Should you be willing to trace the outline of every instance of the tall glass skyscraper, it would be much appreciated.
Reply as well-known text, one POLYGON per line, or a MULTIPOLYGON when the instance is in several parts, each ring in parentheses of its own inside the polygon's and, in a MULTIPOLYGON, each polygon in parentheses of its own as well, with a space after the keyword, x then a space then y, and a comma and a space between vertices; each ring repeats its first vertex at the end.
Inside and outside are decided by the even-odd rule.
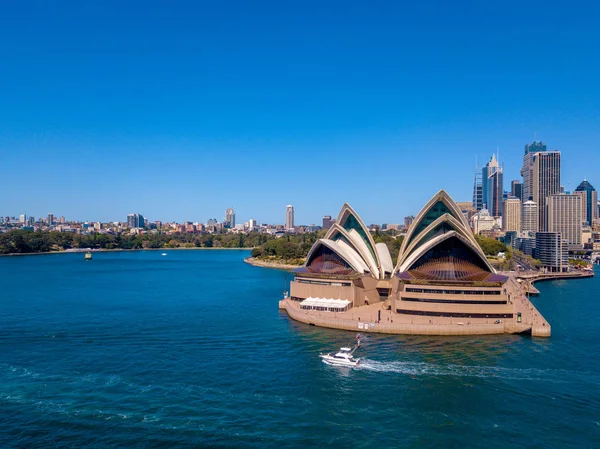
POLYGON ((503 170, 500 166, 494 154, 488 163, 482 169, 482 193, 483 201, 490 214, 495 217, 502 216, 503 184, 503 170))
POLYGON ((598 201, 598 197, 597 192, 593 186, 585 178, 575 190, 575 193, 582 192, 580 194, 583 198, 583 221, 590 225, 594 223, 598 218, 598 209, 597 205, 598 201))

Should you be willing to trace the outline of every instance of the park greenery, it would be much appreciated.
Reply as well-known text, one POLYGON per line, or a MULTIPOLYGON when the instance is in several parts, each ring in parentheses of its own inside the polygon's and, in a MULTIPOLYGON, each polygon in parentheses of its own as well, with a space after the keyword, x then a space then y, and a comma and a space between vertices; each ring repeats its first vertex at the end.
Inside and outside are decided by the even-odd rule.
MULTIPOLYGON (((327 230, 322 230, 316 233, 295 235, 287 235, 278 239, 269 241, 258 247, 253 249, 252 253, 252 257, 261 260, 277 263, 283 263, 293 265, 301 265, 304 261, 311 247, 317 239, 325 237, 327 230)), ((390 251, 394 264, 395 262, 404 236, 395 237, 392 231, 383 231, 377 230, 371 234, 376 243, 385 243, 390 251)))
POLYGON ((5 233, 0 233, 0 254, 16 254, 39 253, 74 249, 113 250, 158 249, 163 248, 250 248, 262 245, 276 237, 266 234, 257 233, 241 234, 202 234, 182 233, 170 234, 164 233, 130 234, 121 233, 115 234, 102 234, 98 233, 82 234, 52 231, 42 231, 12 230, 5 233))

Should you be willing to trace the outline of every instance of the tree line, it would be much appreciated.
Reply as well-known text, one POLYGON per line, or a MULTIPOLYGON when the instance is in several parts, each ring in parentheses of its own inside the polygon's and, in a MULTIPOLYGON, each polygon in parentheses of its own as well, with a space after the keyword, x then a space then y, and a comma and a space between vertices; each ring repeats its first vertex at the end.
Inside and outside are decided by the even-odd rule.
POLYGON ((13 230, 0 234, 0 254, 16 254, 39 253, 72 249, 122 249, 126 250, 137 249, 186 248, 249 248, 260 246, 268 241, 276 239, 273 235, 259 233, 239 234, 195 234, 187 233, 165 234, 161 233, 153 234, 103 234, 93 233, 86 235, 53 231, 44 231, 13 230))

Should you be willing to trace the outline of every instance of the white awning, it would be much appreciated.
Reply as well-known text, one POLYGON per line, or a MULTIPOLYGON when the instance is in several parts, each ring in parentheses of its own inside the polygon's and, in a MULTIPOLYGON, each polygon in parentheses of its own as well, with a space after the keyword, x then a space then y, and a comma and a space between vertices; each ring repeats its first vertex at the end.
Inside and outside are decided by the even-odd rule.
POLYGON ((344 309, 352 302, 348 300, 335 299, 323 298, 317 298, 309 297, 300 303, 301 306, 322 307, 344 309))

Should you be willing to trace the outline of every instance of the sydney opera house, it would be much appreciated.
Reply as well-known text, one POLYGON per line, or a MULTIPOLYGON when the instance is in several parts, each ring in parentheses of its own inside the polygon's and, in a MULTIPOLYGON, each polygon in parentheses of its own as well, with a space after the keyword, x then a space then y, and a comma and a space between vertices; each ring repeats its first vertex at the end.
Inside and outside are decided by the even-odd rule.
POLYGON ((357 213, 347 203, 343 206, 337 220, 323 239, 318 240, 309 251, 304 266, 295 270, 295 277, 290 286, 289 296, 279 304, 294 319, 316 325, 352 330, 361 329, 378 332, 417 334, 451 334, 528 333, 544 336, 550 336, 550 326, 525 297, 523 287, 512 277, 497 273, 482 251, 461 211, 444 190, 433 196, 413 221, 405 236, 395 264, 386 244, 377 243, 357 213))

